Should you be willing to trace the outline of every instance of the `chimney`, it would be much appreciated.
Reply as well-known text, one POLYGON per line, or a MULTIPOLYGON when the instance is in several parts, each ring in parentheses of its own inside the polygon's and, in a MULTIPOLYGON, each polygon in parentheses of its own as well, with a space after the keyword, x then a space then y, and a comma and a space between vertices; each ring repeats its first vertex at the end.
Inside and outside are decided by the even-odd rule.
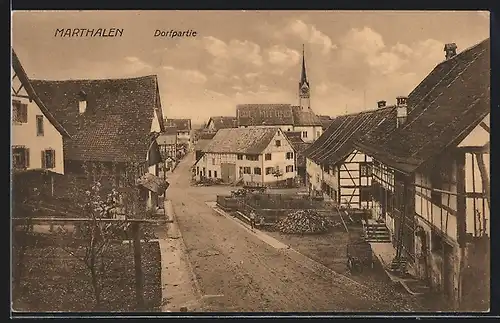
POLYGON ((87 108, 87 95, 84 91, 80 91, 79 94, 79 113, 81 114, 85 113, 85 112, 87 108))
POLYGON ((447 43, 449 44, 445 44, 444 48, 445 54, 445 59, 447 60, 455 56, 456 56, 457 46, 455 43, 447 43))
POLYGON ((384 100, 380 100, 382 101, 378 101, 377 104, 378 108, 382 108, 386 107, 386 101, 384 100))
POLYGON ((407 103, 408 97, 404 96, 399 96, 396 98, 397 104, 396 103, 397 119, 397 126, 398 128, 403 125, 406 121, 407 115, 407 103))

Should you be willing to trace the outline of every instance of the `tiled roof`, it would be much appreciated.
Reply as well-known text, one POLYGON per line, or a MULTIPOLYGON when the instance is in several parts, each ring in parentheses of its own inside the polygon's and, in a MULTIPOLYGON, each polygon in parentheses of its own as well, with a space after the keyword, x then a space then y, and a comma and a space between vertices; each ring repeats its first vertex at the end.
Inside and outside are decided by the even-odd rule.
POLYGON ((174 126, 166 126, 164 132, 163 130, 162 135, 177 135, 177 128, 174 126))
POLYGON ((209 124, 211 120, 212 122, 213 120, 214 127, 216 130, 230 128, 234 128, 238 127, 238 120, 236 117, 230 116, 214 116, 209 119, 209 124))
POLYGON ((199 133, 198 132, 198 137, 199 141, 201 139, 206 139, 210 140, 211 139, 215 136, 216 132, 209 132, 203 131, 199 133))
POLYGON ((335 164, 347 156, 354 148, 354 142, 363 135, 370 134, 374 132, 381 132, 390 131, 396 125, 395 121, 391 122, 391 118, 396 115, 395 107, 387 107, 373 110, 341 116, 334 118, 330 125, 320 137, 305 150, 304 154, 318 164, 335 164))
POLYGON ((465 138, 468 134, 490 111, 490 40, 486 40, 437 65, 433 71, 411 92, 408 98, 408 107, 409 113, 405 124, 401 127, 388 134, 382 134, 361 138, 357 146, 381 161, 404 172, 411 172, 428 160, 437 155, 450 146, 456 144, 465 138))
POLYGON ((191 129, 191 119, 167 119, 166 122, 166 126, 171 126, 176 127, 178 131, 190 131, 191 129))
POLYGON ((160 124, 160 128, 164 129, 156 76, 152 75, 142 77, 123 79, 47 81, 43 80, 32 80, 33 85, 42 100, 55 117, 68 131, 73 139, 64 141, 64 159, 77 160, 128 162, 144 162, 151 142, 150 134, 152 122, 156 111, 160 124), (84 97, 87 101, 87 108, 83 114, 79 114, 79 101, 84 97))
POLYGON ((318 119, 319 118, 323 129, 326 130, 330 124, 333 120, 334 119, 329 116, 325 115, 318 115, 318 119))
POLYGON ((198 140, 195 146, 195 151, 203 151, 208 145, 211 141, 211 139, 202 139, 198 140))
POLYGON ((321 122, 311 109, 304 110, 303 112, 299 106, 293 106, 289 104, 242 104, 237 106, 237 118, 239 126, 247 126, 268 125, 279 126, 283 125, 310 126, 321 125, 321 122))
POLYGON ((291 105, 289 104, 243 104, 237 106, 237 117, 239 126, 274 125, 294 125, 294 117, 291 105))
POLYGON ((158 145, 175 145, 177 142, 177 133, 172 134, 170 133, 164 133, 166 132, 162 133, 158 136, 157 141, 158 145))
POLYGON ((306 163, 306 158, 303 152, 309 147, 311 143, 307 143, 302 140, 301 136, 301 132, 284 132, 285 135, 291 144, 296 154, 297 160, 297 166, 300 167, 305 167, 306 163))
POLYGON ((30 97, 37 105, 45 116, 50 122, 59 132, 62 135, 66 137, 70 137, 70 135, 67 131, 62 125, 54 116, 42 101, 35 90, 14 50, 12 48, 12 66, 15 72, 21 83, 24 87, 27 93, 30 97))
POLYGON ((321 120, 315 114, 310 108, 306 109, 303 111, 300 106, 292 106, 294 122, 294 126, 321 126, 322 124, 321 120))
POLYGON ((218 130, 215 136, 205 148, 202 152, 219 153, 230 153, 253 154, 259 154, 267 147, 279 128, 230 128, 226 129, 222 129, 218 130))

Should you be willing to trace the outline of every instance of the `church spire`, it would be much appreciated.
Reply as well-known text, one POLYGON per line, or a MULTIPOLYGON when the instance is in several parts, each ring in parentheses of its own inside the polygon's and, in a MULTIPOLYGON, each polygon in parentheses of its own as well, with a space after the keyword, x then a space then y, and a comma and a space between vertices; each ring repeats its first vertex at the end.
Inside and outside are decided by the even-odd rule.
POLYGON ((304 43, 303 45, 302 66, 301 75, 299 83, 299 104, 302 109, 306 109, 310 108, 310 88, 306 73, 305 58, 304 43))
POLYGON ((304 83, 308 84, 306 72, 305 60, 305 56, 304 43, 303 46, 303 52, 302 59, 303 57, 302 64, 302 69, 301 74, 300 85, 304 84, 304 83))

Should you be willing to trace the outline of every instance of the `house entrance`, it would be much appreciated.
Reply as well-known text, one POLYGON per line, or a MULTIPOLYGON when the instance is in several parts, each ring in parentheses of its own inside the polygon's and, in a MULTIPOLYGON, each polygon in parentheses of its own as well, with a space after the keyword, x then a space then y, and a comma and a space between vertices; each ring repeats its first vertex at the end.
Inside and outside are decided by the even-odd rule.
POLYGON ((227 183, 231 183, 236 181, 236 165, 231 163, 222 163, 221 166, 221 177, 223 182, 227 183))

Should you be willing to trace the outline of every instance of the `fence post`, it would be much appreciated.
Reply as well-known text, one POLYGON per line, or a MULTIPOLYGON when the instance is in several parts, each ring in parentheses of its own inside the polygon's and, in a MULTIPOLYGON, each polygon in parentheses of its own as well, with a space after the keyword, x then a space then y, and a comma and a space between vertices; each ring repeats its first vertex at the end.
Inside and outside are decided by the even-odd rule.
POLYGON ((140 234, 139 225, 138 221, 133 223, 132 222, 133 240, 134 253, 135 275, 135 282, 136 296, 137 310, 144 310, 144 297, 143 274, 142 270, 141 247, 140 234))

